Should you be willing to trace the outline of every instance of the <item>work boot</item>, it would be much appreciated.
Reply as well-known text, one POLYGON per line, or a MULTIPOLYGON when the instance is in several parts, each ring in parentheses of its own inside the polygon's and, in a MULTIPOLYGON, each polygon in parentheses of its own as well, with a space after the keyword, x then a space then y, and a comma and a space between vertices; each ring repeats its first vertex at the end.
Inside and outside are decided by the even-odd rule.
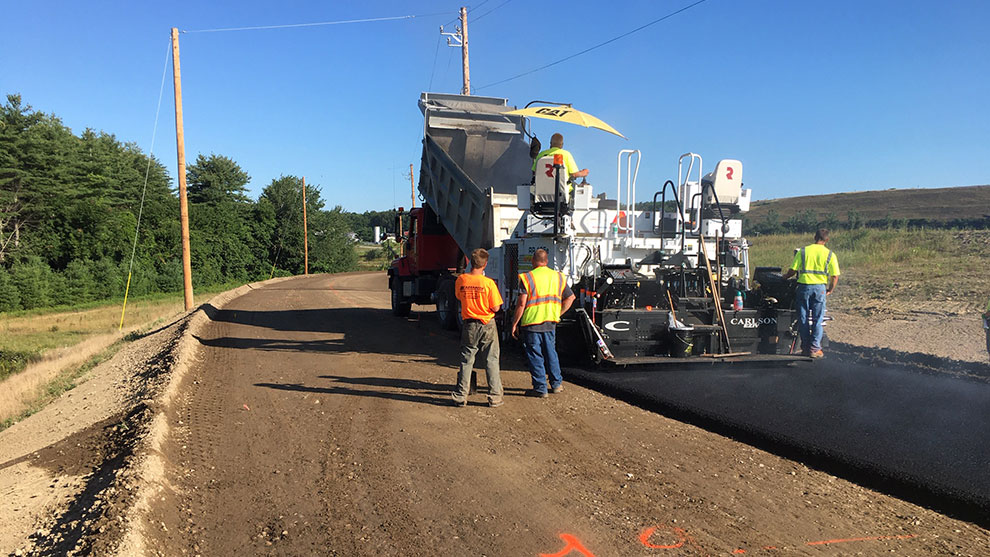
POLYGON ((810 357, 814 359, 819 359, 824 357, 824 355, 823 351, 819 349, 820 350, 811 351, 809 354, 810 357))
POLYGON ((504 400, 500 399, 493 399, 488 402, 490 408, 496 408, 504 405, 504 400))
POLYGON ((457 395, 452 395, 452 405, 454 406, 461 407, 465 407, 467 404, 467 399, 462 400, 458 400, 456 396, 457 395))
POLYGON ((551 388, 550 392, 554 394, 557 394, 562 392, 564 388, 563 384, 551 388))
POLYGON ((545 391, 539 391, 534 389, 526 390, 526 396, 540 398, 547 398, 549 394, 545 391))

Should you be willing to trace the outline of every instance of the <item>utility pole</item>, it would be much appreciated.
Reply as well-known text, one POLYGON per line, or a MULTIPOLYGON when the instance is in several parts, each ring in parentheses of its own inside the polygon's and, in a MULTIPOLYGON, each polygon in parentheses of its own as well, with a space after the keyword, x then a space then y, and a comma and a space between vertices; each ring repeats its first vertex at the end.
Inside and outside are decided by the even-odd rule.
POLYGON ((443 31, 443 26, 440 27, 441 35, 446 36, 448 46, 456 47, 460 47, 462 51, 462 64, 463 80, 462 95, 470 95, 470 75, 468 45, 467 21, 467 7, 460 7, 460 26, 455 28, 455 32, 451 33, 443 31))
POLYGON ((191 310, 193 306, 193 293, 191 273, 191 264, 189 230, 185 157, 181 91, 181 80, 179 51, 178 28, 171 28, 173 70, 176 134, 179 192, 180 212, 180 219, 185 310, 191 310))
POLYGON ((411 162, 409 166, 409 171, 411 186, 411 208, 416 208, 416 203, 415 186, 413 165, 411 162))
POLYGON ((470 75, 469 64, 468 45, 467 10, 465 6, 460 8, 462 49, 463 83, 462 95, 470 95, 470 75))
POLYGON ((307 219, 306 196, 306 183, 304 175, 302 178, 302 189, 303 211, 304 241, 304 274, 308 276, 308 230, 307 219))

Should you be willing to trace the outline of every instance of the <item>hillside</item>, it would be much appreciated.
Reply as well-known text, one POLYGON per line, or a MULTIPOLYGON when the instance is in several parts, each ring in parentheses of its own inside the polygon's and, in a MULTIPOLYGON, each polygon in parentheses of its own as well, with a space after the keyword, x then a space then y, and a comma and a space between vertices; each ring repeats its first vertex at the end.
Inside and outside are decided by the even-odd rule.
POLYGON ((776 212, 781 223, 810 209, 819 220, 824 220, 831 213, 841 222, 847 222, 850 213, 855 213, 864 223, 889 219, 907 221, 923 219, 929 222, 941 222, 990 219, 990 185, 941 188, 898 189, 842 193, 812 196, 805 196, 755 201, 748 216, 748 220, 753 223, 765 221, 771 210, 776 212))

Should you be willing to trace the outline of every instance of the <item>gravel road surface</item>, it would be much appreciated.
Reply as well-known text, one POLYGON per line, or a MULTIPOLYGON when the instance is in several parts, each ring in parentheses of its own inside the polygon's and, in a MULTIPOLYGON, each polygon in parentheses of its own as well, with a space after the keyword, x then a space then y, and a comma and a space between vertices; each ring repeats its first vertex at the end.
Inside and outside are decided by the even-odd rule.
MULTIPOLYGON (((447 405, 457 365, 457 337, 439 330, 434 317, 424 312, 402 320, 390 314, 384 273, 302 277, 257 288, 210 312, 211 321, 197 338, 201 345, 176 400, 166 412, 171 429, 165 447, 167 489, 147 514, 148 548, 162 555, 576 555, 615 556, 771 554, 804 555, 990 555, 990 533, 981 527, 850 482, 805 465, 570 383, 562 393, 540 400, 522 396, 530 381, 519 360, 504 350, 503 365, 506 405, 490 410, 479 392, 465 409, 447 405)), ((768 386, 767 377, 741 376, 712 390, 714 394, 737 392, 740 406, 758 405, 751 392, 768 386)), ((789 401, 793 409, 818 390, 789 401)), ((927 399, 930 404, 947 405, 945 398, 927 399)))

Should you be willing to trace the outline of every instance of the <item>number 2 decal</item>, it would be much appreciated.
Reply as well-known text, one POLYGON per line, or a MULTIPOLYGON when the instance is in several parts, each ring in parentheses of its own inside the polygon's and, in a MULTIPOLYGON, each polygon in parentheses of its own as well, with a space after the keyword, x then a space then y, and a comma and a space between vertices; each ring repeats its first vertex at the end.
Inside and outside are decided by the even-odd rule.
POLYGON ((546 176, 551 178, 554 177, 553 170, 553 164, 547 163, 546 165, 545 163, 546 169, 546 176))
POLYGON ((731 167, 727 167, 726 170, 726 177, 729 181, 733 179, 733 175, 734 169, 731 167))

